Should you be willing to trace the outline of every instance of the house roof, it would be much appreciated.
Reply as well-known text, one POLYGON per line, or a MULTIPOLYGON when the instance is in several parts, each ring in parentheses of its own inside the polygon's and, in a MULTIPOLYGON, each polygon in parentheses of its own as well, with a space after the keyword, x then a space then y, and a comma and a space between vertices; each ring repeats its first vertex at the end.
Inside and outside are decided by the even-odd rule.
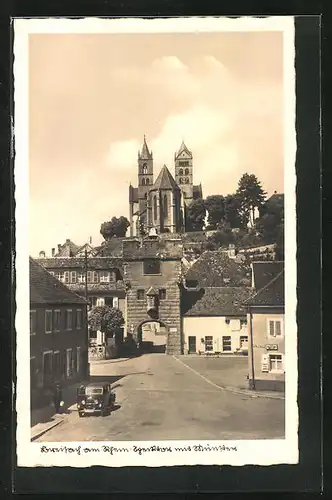
POLYGON ((284 306, 284 268, 276 276, 255 294, 248 299, 246 303, 250 306, 284 306))
POLYGON ((205 251, 191 267, 184 278, 188 281, 197 281, 200 287, 244 286, 242 285, 250 286, 250 269, 248 265, 244 263, 239 263, 229 258, 227 254, 220 249, 213 251, 205 251))
POLYGON ((177 153, 175 154, 175 158, 178 158, 184 151, 191 159, 192 157, 192 153, 187 147, 184 142, 183 140, 181 144, 181 145, 177 153))
POLYGON ((167 167, 164 165, 161 170, 155 182, 150 191, 160 189, 166 189, 179 190, 179 188, 176 182, 167 167))
POLYGON ((63 284, 55 278, 43 267, 35 260, 30 257, 30 303, 37 304, 73 304, 77 303, 82 304, 87 304, 84 298, 71 291, 63 284))
POLYGON ((79 251, 81 247, 72 242, 70 239, 66 239, 65 243, 62 245, 56 254, 57 257, 71 257, 75 256, 78 251, 79 251))
POLYGON ((253 281, 253 285, 256 290, 263 288, 267 284, 284 269, 284 261, 258 261, 252 263, 253 281))
MULTIPOLYGON (((39 259, 40 264, 47 269, 66 269, 70 270, 71 269, 75 270, 75 268, 83 271, 85 268, 85 257, 61 258, 56 258, 47 258, 39 259)), ((123 265, 122 259, 120 258, 103 257, 97 256, 99 257, 88 257, 88 270, 97 270, 122 269, 123 265)))
POLYGON ((248 287, 206 287, 203 291, 203 289, 197 292, 187 292, 184 297, 183 302, 183 312, 184 316, 246 316, 246 306, 244 303, 253 291, 248 287))

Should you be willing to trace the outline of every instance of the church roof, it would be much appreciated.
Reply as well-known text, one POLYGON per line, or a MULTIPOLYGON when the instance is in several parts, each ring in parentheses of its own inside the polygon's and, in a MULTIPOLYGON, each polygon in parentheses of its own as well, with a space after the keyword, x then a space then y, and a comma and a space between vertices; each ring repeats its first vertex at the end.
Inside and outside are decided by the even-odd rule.
POLYGON ((152 157, 152 151, 150 152, 147 144, 145 134, 144 137, 141 153, 139 153, 139 157, 142 159, 151 159, 152 157))
POLYGON ((176 159, 177 158, 184 152, 191 158, 192 158, 192 153, 187 147, 184 142, 183 140, 181 144, 181 145, 178 151, 175 155, 176 159))
POLYGON ((174 189, 178 190, 180 189, 177 184, 167 167, 164 165, 161 170, 154 184, 151 189, 151 191, 159 189, 174 189))

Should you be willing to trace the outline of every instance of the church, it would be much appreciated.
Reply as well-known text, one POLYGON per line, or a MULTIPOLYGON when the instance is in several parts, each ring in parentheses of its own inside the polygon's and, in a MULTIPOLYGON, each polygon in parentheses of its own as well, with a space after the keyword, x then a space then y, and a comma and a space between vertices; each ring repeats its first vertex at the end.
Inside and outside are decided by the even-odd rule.
POLYGON ((152 227, 159 233, 175 233, 186 232, 186 209, 195 199, 202 198, 202 186, 193 184, 193 155, 183 141, 179 149, 174 156, 175 179, 165 164, 154 182, 154 174, 153 153, 149 149, 144 135, 143 147, 138 153, 138 187, 129 186, 129 205, 130 227, 130 236, 138 236, 147 233, 152 227))

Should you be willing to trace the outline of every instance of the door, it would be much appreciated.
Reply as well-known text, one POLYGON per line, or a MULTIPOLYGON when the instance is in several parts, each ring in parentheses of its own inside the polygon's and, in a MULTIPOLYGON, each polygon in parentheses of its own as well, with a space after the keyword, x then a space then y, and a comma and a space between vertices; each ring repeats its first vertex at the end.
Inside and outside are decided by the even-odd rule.
POLYGON ((191 353, 196 353, 196 337, 194 336, 189 336, 188 339, 188 352, 191 353))

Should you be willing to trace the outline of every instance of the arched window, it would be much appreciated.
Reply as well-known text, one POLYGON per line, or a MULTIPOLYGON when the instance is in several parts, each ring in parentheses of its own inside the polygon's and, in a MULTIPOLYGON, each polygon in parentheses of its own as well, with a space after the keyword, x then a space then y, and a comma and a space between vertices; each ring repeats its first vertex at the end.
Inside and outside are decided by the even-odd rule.
POLYGON ((149 179, 147 177, 146 181, 146 185, 149 185, 149 179))
POLYGON ((185 170, 185 175, 189 175, 189 170, 187 167, 185 170))
POLYGON ((183 183, 183 179, 181 177, 179 180, 180 185, 181 184, 183 183))
POLYGON ((156 222, 157 218, 157 197, 155 194, 154 198, 154 202, 153 206, 154 210, 154 219, 156 222))
POLYGON ((179 171, 179 175, 183 175, 183 169, 180 169, 179 171))
POLYGON ((185 181, 186 184, 190 183, 189 182, 189 178, 186 178, 185 181))
POLYGON ((143 174, 147 174, 148 168, 147 169, 147 165, 145 162, 143 165, 142 172, 143 174))
POLYGON ((142 181, 142 185, 145 185, 145 178, 143 178, 142 181))
POLYGON ((168 216, 168 201, 167 194, 165 194, 163 200, 163 209, 164 217, 167 218, 168 216))

